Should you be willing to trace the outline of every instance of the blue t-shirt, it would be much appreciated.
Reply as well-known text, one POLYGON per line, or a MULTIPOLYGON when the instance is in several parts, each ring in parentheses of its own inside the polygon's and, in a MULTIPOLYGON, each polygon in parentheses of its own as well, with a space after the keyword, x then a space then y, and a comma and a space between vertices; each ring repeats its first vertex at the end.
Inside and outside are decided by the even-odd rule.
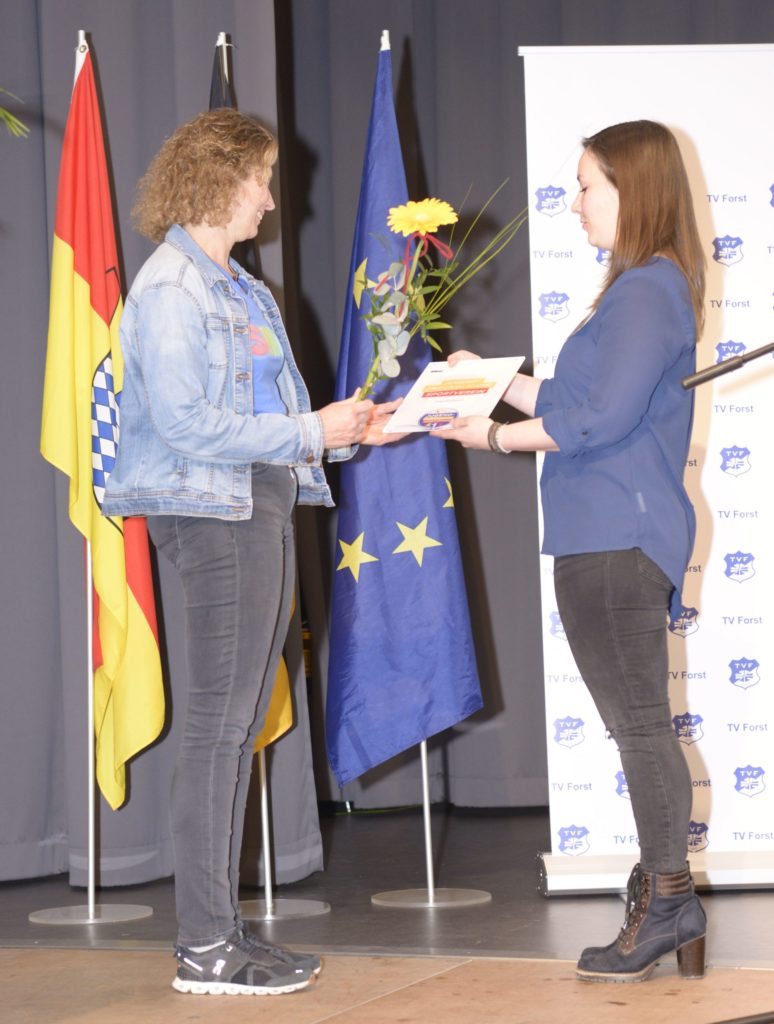
POLYGON ((281 397, 277 383, 284 361, 281 345, 261 308, 253 299, 247 279, 241 273, 236 281, 244 297, 247 305, 249 321, 249 335, 252 359, 253 403, 253 413, 280 413, 287 416, 287 408, 281 397))
POLYGON ((624 272, 604 295, 594 316, 566 341, 556 362, 555 376, 540 385, 535 413, 560 449, 546 454, 540 483, 544 522, 543 552, 553 556, 638 547, 660 567, 675 586, 671 611, 679 611, 680 590, 695 538, 695 514, 682 482, 693 418, 693 392, 682 389, 681 380, 695 370, 695 321, 686 278, 671 260, 655 256, 647 265, 624 272))

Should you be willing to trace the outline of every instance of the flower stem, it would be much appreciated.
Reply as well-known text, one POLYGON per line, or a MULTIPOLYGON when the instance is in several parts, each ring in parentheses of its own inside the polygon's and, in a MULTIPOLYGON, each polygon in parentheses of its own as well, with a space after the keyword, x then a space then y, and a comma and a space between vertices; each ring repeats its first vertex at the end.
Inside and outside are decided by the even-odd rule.
POLYGON ((373 361, 366 379, 359 392, 357 400, 362 401, 368 397, 379 377, 379 371, 380 359, 377 354, 373 361))

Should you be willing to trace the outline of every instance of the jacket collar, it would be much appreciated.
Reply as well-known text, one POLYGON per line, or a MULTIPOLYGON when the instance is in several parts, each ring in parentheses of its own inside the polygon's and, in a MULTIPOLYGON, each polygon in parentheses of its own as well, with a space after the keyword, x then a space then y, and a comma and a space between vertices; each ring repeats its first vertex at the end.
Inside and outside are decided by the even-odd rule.
MULTIPOLYGON (((231 283, 224 275, 222 271, 207 255, 182 226, 178 224, 173 224, 166 233, 165 241, 189 258, 210 286, 221 284, 227 287, 231 287, 231 283)), ((231 258, 228 263, 237 271, 243 269, 231 258)))

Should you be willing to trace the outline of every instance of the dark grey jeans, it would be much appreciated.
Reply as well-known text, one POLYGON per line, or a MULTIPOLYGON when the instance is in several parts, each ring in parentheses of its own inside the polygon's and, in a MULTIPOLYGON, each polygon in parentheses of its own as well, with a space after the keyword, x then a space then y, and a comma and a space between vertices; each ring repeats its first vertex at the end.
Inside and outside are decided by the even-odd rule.
POLYGON ((149 516, 148 531, 158 550, 177 567, 184 590, 189 701, 172 783, 171 813, 175 858, 175 887, 179 943, 187 946, 212 944, 227 936, 238 923, 239 864, 245 809, 253 758, 254 741, 263 724, 290 617, 295 575, 293 516, 297 487, 295 476, 288 467, 255 464, 252 477, 253 515, 249 521, 230 522, 211 518, 172 516, 149 516))
POLYGON ((618 745, 639 837, 642 869, 667 874, 682 870, 686 864, 688 827, 692 801, 692 782, 685 756, 673 729, 668 694, 667 615, 673 585, 658 566, 638 548, 626 550, 562 556, 555 559, 554 580, 559 613, 573 656, 605 725, 618 745))

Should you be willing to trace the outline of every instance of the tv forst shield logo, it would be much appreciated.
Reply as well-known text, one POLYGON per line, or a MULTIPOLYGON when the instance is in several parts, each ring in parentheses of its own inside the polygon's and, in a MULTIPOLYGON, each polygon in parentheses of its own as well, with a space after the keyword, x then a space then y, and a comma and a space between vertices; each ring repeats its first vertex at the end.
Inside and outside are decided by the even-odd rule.
POLYGON ((731 672, 729 680, 733 685, 741 689, 747 689, 760 683, 759 668, 759 662, 755 659, 742 658, 733 660, 729 663, 729 668, 731 672))
POLYGON ((730 359, 741 355, 747 350, 747 346, 743 343, 737 341, 729 340, 725 342, 721 342, 716 345, 716 364, 720 364, 730 359))
POLYGON ((751 469, 750 460, 751 450, 744 446, 734 445, 720 450, 721 460, 721 471, 728 475, 736 477, 740 476, 746 473, 751 469))
POLYGON ((679 637, 684 638, 698 631, 699 627, 698 622, 698 609, 691 607, 682 606, 680 610, 675 617, 671 618, 668 627, 670 632, 679 637))
POLYGON ((758 795, 763 792, 766 788, 764 777, 766 773, 763 767, 748 765, 744 767, 739 767, 735 769, 734 774, 736 778, 734 789, 742 795, 749 797, 753 797, 758 795))
POLYGON ((548 217, 553 217, 564 212, 567 207, 565 198, 566 194, 566 190, 560 186, 554 186, 550 185, 536 190, 537 201, 535 207, 536 211, 548 217))
POLYGON ((698 822, 691 820, 688 827, 688 853, 697 853, 707 848, 709 844, 708 831, 708 824, 704 822, 698 822))
POLYGON ((569 316, 569 294, 562 292, 552 291, 547 293, 543 293, 539 296, 540 306, 539 313, 540 317, 551 322, 557 322, 562 320, 569 316))
POLYGON ((742 251, 743 239, 738 236, 733 236, 727 235, 713 239, 714 252, 712 259, 724 266, 730 266, 740 262, 744 258, 742 251))
POLYGON ((589 834, 589 830, 584 826, 578 826, 574 825, 559 828, 558 833, 560 841, 559 844, 559 849, 561 853, 571 856, 577 856, 585 854, 590 849, 589 834))
POLYGON ((752 578, 755 575, 754 554, 747 552, 738 551, 734 553, 729 553, 724 556, 726 567, 724 571, 724 575, 731 580, 742 584, 752 578))
POLYGON ((565 640, 567 639, 561 619, 558 611, 552 611, 549 616, 549 631, 550 635, 558 639, 565 640))
POLYGON ((684 715, 675 715, 672 720, 674 731, 679 741, 687 745, 690 745, 703 738, 703 719, 701 715, 694 715, 687 711, 684 715))
POLYGON ((628 784, 623 770, 619 770, 615 775, 616 781, 616 795, 625 799, 631 800, 628 784))
POLYGON ((585 736, 583 731, 584 721, 583 719, 570 716, 564 718, 555 720, 554 723, 555 730, 554 741, 559 745, 561 745, 569 749, 585 741, 585 736))

